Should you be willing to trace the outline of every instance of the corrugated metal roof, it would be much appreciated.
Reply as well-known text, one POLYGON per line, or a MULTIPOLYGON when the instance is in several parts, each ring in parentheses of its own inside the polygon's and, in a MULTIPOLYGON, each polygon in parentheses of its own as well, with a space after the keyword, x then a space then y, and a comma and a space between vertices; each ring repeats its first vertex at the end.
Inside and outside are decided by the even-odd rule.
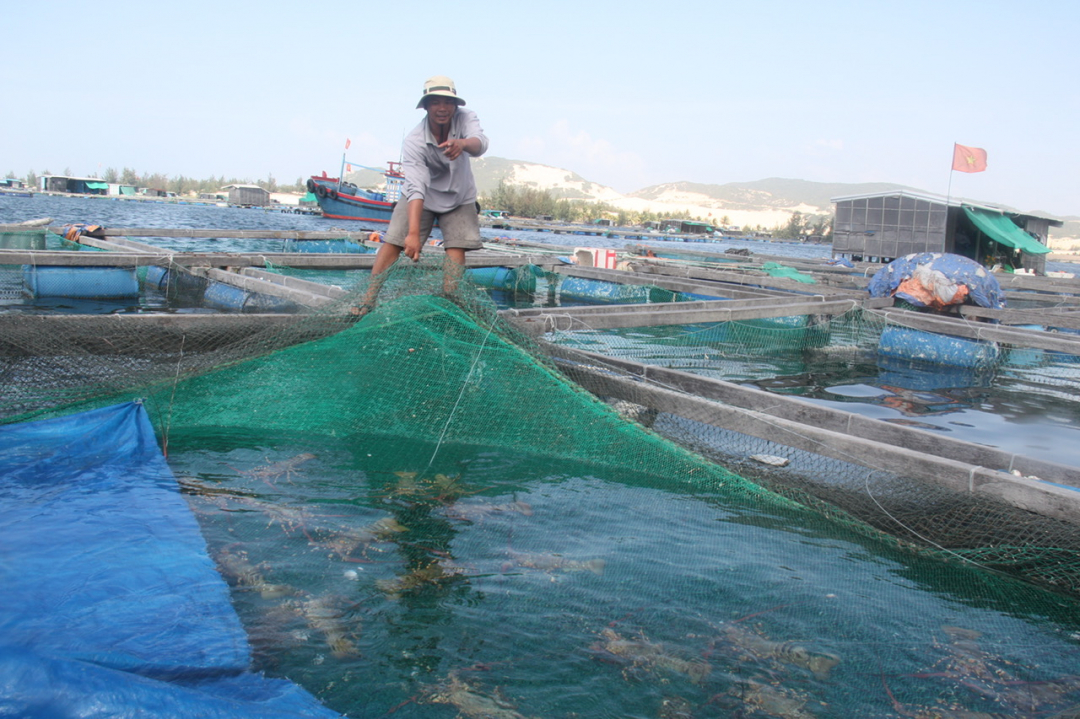
POLYGON ((871 193, 833 197, 829 199, 833 204, 844 201, 884 197, 905 197, 958 208, 964 205, 1024 217, 1030 217, 1047 220, 1054 226, 1059 227, 1063 225, 1063 221, 1048 215, 1021 212, 1008 206, 983 202, 957 197, 947 197, 933 193, 907 190, 894 190, 871 193))

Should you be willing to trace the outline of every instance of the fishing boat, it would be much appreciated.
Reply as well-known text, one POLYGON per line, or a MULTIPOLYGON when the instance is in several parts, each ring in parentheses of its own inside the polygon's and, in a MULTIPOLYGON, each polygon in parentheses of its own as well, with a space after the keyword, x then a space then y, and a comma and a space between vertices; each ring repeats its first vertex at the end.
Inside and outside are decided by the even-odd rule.
POLYGON ((325 218, 389 223, 394 205, 400 196, 404 179, 400 162, 388 162, 388 168, 382 171, 385 181, 385 191, 359 189, 355 183, 344 181, 344 173, 339 177, 329 177, 325 171, 319 176, 314 175, 309 178, 306 184, 308 191, 314 194, 325 218))

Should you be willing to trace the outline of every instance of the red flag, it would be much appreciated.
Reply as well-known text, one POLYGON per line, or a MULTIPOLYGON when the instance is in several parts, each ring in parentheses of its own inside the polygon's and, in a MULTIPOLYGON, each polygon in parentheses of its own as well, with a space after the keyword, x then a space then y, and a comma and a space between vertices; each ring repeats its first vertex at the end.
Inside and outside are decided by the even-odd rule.
POLYGON ((351 144, 351 139, 347 138, 345 145, 345 149, 348 150, 351 144))
POLYGON ((347 163, 346 166, 346 171, 348 172, 352 172, 351 163, 347 163))
POLYGON ((987 154, 985 150, 981 148, 969 147, 954 143, 954 156, 952 170, 970 173, 985 171, 987 168, 987 154))

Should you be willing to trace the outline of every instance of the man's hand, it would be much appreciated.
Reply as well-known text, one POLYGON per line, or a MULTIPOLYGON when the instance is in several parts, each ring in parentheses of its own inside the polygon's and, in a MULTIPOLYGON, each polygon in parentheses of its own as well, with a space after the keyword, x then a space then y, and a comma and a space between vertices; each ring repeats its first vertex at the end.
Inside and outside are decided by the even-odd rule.
POLYGON ((464 149, 466 140, 462 139, 451 139, 444 142, 437 146, 443 150, 445 156, 452 161, 457 159, 461 154, 464 149))
POLYGON ((419 260, 422 249, 422 243, 419 236, 419 232, 409 232, 406 236, 404 243, 404 254, 415 262, 419 260))

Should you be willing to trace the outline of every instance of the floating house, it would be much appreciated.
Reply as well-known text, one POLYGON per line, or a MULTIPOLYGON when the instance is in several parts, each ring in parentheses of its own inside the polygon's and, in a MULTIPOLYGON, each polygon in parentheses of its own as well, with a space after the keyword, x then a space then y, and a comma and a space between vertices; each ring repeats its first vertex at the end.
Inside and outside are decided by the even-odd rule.
POLYGON ((221 189, 228 192, 228 202, 231 205, 250 206, 266 206, 270 204, 270 195, 269 191, 257 185, 239 184, 231 184, 221 189))
POLYGON ((108 182, 100 178, 88 177, 78 177, 51 175, 39 176, 39 189, 44 192, 58 192, 76 194, 122 196, 135 196, 137 188, 133 185, 108 182))
POLYGON ((680 233, 685 234, 710 234, 716 231, 714 226, 703 222, 677 219, 665 219, 661 221, 660 229, 664 232, 680 233))
POLYGON ((1063 222, 1050 217, 1024 213, 990 204, 906 190, 831 198, 836 207, 833 231, 833 256, 854 261, 887 262, 909 254, 921 252, 941 252, 961 255, 990 266, 998 264, 1044 273, 1049 227, 1062 227, 1063 222))

